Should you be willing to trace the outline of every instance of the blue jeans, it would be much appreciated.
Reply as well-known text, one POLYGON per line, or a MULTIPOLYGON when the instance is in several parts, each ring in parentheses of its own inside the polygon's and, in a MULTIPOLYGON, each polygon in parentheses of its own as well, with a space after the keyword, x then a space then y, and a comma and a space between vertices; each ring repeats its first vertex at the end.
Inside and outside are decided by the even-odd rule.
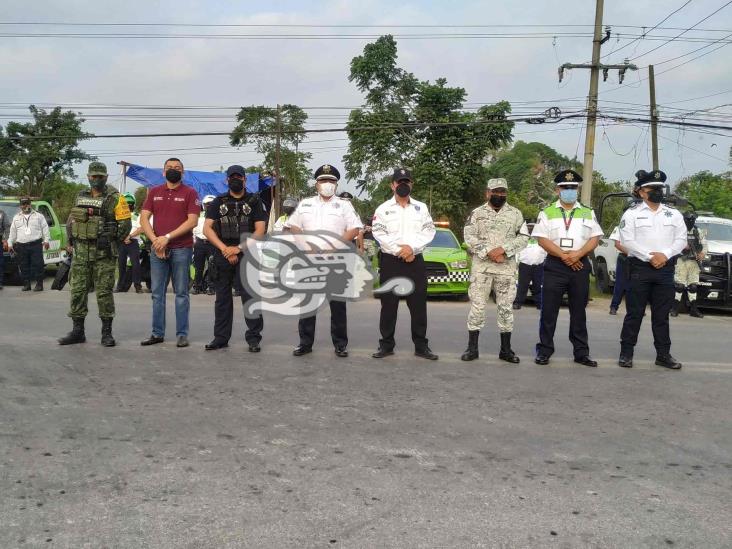
POLYGON ((173 289, 175 293, 176 337, 188 336, 190 303, 189 292, 190 268, 192 256, 192 248, 177 248, 169 250, 170 254, 168 259, 159 259, 155 253, 150 253, 151 271, 151 290, 153 305, 152 335, 163 338, 165 334, 166 294, 168 278, 172 273, 173 289))

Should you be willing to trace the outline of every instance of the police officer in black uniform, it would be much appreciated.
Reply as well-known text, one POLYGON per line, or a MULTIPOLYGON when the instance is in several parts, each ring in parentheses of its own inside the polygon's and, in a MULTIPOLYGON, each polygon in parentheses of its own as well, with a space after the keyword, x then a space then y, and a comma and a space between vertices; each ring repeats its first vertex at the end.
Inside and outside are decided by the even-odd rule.
MULTIPOLYGON (((205 216, 204 233, 210 244, 215 248, 211 262, 212 279, 215 287, 215 312, 214 339, 205 346, 205 350, 215 350, 227 347, 232 332, 233 316, 233 306, 232 287, 239 276, 240 259, 243 253, 240 244, 242 234, 248 233, 254 236, 263 236, 266 230, 267 212, 258 194, 247 193, 245 188, 246 176, 244 168, 238 165, 232 165, 226 171, 229 192, 215 198, 207 207, 205 216)), ((245 336, 250 352, 259 352, 263 320, 261 314, 255 318, 245 317, 247 328, 245 336)), ((246 292, 242 290, 241 299, 243 306, 251 298, 246 292)))

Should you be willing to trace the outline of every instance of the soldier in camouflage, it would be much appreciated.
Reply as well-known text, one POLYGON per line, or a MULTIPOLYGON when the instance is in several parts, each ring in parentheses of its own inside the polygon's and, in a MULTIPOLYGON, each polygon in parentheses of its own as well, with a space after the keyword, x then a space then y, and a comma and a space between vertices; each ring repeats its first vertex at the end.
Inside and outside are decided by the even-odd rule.
POLYGON ((73 330, 59 341, 60 346, 86 342, 84 324, 87 313, 88 292, 94 287, 96 293, 99 315, 102 321, 102 345, 108 347, 115 346, 115 341, 112 335, 112 321, 115 312, 113 290, 119 243, 129 235, 131 228, 131 213, 126 201, 117 190, 107 185, 107 168, 102 162, 91 162, 87 174, 91 189, 80 192, 70 213, 70 231, 73 257, 70 275, 70 316, 73 322, 73 330))
POLYGON ((704 316, 699 310, 696 303, 698 287, 700 280, 700 263, 706 256, 708 252, 708 244, 705 234, 695 226, 697 214, 693 212, 685 212, 683 216, 687 231, 687 245, 678 258, 675 268, 674 280, 675 286, 675 300, 669 315, 677 318, 684 291, 687 292, 689 303, 689 316, 699 318, 704 316))
POLYGON ((464 239, 472 256, 471 279, 469 294, 471 305, 467 325, 469 333, 468 347, 460 359, 466 361, 475 360, 479 355, 478 348, 479 332, 485 322, 485 309, 491 290, 495 291, 497 307, 497 320, 501 340, 500 359, 512 363, 518 363, 519 359, 511 348, 511 335, 513 328, 513 303, 516 293, 515 277, 517 269, 516 254, 527 246, 529 235, 522 214, 518 209, 506 203, 507 193, 507 182, 504 178, 489 179, 486 194, 487 202, 473 211, 464 229, 464 239))

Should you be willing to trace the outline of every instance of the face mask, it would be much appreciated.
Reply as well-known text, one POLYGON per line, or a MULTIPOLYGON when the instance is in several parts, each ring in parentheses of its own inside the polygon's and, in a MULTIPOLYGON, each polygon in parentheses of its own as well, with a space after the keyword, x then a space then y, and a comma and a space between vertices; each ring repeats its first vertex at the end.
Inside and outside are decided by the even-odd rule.
POLYGON ((96 190, 101 190, 105 187, 106 183, 106 178, 92 178, 90 181, 90 186, 96 190))
POLYGON ((244 190, 244 181, 237 178, 233 178, 228 180, 229 189, 233 192, 238 194, 244 190))
POLYGON ((283 208, 283 210, 284 214, 289 216, 290 215, 294 212, 295 209, 291 207, 286 207, 288 208, 283 208))
POLYGON ((324 197, 332 197, 335 193, 336 187, 336 183, 319 183, 319 194, 324 197))
POLYGON ((507 198, 508 197, 504 196, 492 195, 489 199, 490 204, 495 207, 498 208, 502 207, 506 202, 507 198))
POLYGON ((180 182, 182 178, 182 174, 180 171, 173 169, 168 169, 165 173, 165 177, 167 181, 174 184, 180 182))
POLYGON ((578 189, 561 189, 560 192, 560 199, 563 203, 567 204, 571 204, 577 201, 578 193, 578 189))
POLYGON ((31 212, 31 206, 27 205, 29 206, 21 206, 21 209, 23 213, 27 214, 31 212))
POLYGON ((411 189, 408 183, 404 182, 400 182, 399 184, 398 182, 396 189, 396 193, 398 196, 403 198, 409 196, 411 192, 411 189))
POLYGON ((652 189, 648 191, 647 198, 649 202, 654 203, 660 203, 663 198, 663 190, 659 189, 652 189))

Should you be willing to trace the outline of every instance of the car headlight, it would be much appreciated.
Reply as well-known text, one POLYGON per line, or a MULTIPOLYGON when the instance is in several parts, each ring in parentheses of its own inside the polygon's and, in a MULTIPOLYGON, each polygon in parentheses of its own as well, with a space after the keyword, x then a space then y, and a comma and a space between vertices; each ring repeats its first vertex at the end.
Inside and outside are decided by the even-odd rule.
POLYGON ((467 260, 462 260, 458 261, 450 262, 449 265, 451 269, 466 269, 468 265, 468 264, 467 260))

